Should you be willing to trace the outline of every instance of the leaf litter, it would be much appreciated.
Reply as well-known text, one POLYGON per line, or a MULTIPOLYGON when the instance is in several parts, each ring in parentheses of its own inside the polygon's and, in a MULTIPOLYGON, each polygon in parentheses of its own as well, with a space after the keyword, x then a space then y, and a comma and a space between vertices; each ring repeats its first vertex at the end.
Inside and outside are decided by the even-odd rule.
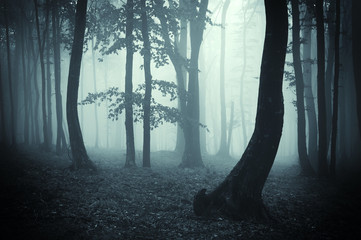
POLYGON ((204 156, 205 169, 182 169, 177 167, 182 156, 173 152, 163 151, 152 153, 152 168, 142 168, 140 156, 137 160, 138 168, 123 168, 125 159, 124 152, 117 151, 89 149, 89 155, 98 168, 97 172, 82 170, 73 172, 68 168, 70 161, 66 156, 60 157, 52 153, 46 153, 30 148, 16 151, 1 161, 1 197, 4 201, 1 211, 2 218, 1 223, 3 233, 11 235, 12 239, 36 237, 36 239, 341 239, 356 239, 361 233, 360 218, 353 218, 360 215, 360 195, 338 184, 314 177, 299 176, 299 167, 293 162, 289 164, 276 163, 272 169, 263 192, 264 202, 272 217, 272 221, 268 223, 259 223, 251 221, 234 221, 221 216, 207 218, 195 216, 192 209, 193 196, 202 188, 211 190, 221 182, 237 161, 233 159, 222 159, 211 156, 204 156))

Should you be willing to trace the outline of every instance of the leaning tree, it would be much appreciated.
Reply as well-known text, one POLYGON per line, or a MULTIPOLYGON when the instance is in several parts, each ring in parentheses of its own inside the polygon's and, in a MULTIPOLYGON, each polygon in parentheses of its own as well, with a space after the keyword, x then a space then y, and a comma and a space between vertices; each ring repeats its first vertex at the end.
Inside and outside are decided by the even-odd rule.
POLYGON ((266 18, 266 31, 261 69, 258 102, 255 129, 248 145, 242 157, 230 173, 221 184, 210 193, 206 195, 206 189, 200 190, 194 198, 193 204, 193 208, 196 215, 208 215, 218 211, 230 217, 237 219, 249 218, 258 219, 266 219, 268 215, 263 203, 261 194, 264 185, 274 161, 277 151, 282 133, 284 109, 282 89, 283 75, 288 33, 288 25, 287 0, 265 0, 266 18))
POLYGON ((69 71, 67 92, 67 96, 66 109, 70 143, 73 159, 73 166, 75 169, 82 168, 86 168, 95 169, 94 165, 89 158, 86 151, 80 127, 78 115, 77 103, 78 97, 79 81, 81 62, 83 50, 84 37, 85 31, 86 22, 86 18, 87 0, 78 0, 76 8, 75 27, 74 34, 74 38, 72 47, 69 71))

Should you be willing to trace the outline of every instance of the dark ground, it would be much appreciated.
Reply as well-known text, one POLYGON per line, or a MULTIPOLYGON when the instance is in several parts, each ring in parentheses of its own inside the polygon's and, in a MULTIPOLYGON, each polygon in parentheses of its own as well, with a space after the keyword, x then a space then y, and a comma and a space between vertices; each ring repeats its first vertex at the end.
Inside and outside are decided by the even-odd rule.
POLYGON ((265 185, 263 197, 273 219, 270 223, 259 223, 247 221, 238 222, 219 217, 208 219, 195 216, 192 210, 192 200, 195 193, 202 188, 213 189, 225 176, 234 164, 234 160, 222 160, 211 157, 205 157, 206 169, 179 169, 177 165, 181 158, 173 152, 157 152, 152 154, 152 169, 124 169, 124 153, 106 150, 90 150, 89 154, 99 169, 97 172, 81 171, 76 172, 69 170, 70 161, 67 156, 58 157, 50 153, 44 153, 36 149, 22 149, 10 154, 2 150, 0 164, 1 232, 1 239, 361 239, 361 198, 360 189, 346 182, 341 184, 315 178, 300 176, 297 164, 281 164, 276 162, 265 185))

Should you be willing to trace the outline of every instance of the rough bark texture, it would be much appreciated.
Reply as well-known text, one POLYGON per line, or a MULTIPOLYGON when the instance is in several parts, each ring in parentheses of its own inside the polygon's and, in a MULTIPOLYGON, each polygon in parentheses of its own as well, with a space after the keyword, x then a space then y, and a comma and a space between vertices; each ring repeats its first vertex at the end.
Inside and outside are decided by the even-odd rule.
POLYGON ((78 99, 79 79, 82 55, 83 51, 83 46, 85 29, 86 19, 87 0, 78 0, 76 8, 75 27, 74 34, 74 38, 72 48, 69 71, 67 93, 67 100, 66 107, 68 127, 70 142, 71 149, 73 158, 73 167, 76 169, 82 168, 86 168, 95 169, 95 167, 89 158, 86 150, 84 145, 83 138, 79 124, 77 103, 78 99))
POLYGON ((302 174, 309 175, 313 173, 313 170, 311 165, 307 154, 306 141, 306 124, 305 119, 304 96, 304 85, 300 53, 300 30, 299 7, 299 0, 291 0, 292 10, 292 20, 293 24, 292 31, 292 44, 293 62, 295 74, 296 84, 296 92, 297 120, 297 135, 298 153, 301 170, 302 174))
POLYGON ((135 161, 134 131, 133 124, 133 110, 132 89, 133 85, 132 84, 133 59, 133 28, 134 14, 133 10, 134 6, 133 0, 127 0, 126 13, 126 62, 125 85, 125 116, 126 138, 126 158, 125 167, 132 167, 136 166, 135 161))
POLYGON ((303 72, 305 92, 305 97, 306 109, 308 125, 308 154, 310 161, 317 159, 317 122, 315 104, 312 85, 312 63, 311 50, 312 40, 311 36, 312 28, 312 16, 311 12, 312 12, 311 6, 307 6, 305 16, 304 18, 303 35, 305 42, 303 45, 303 72))
POLYGON ((151 92, 151 83, 152 79, 151 72, 151 65, 150 67, 151 59, 150 44, 149 37, 147 17, 146 4, 146 0, 141 0, 141 8, 142 30, 143 43, 144 65, 145 87, 145 93, 143 105, 144 116, 143 123, 143 167, 151 167, 150 160, 150 114, 151 92))
POLYGON ((198 72, 199 70, 198 63, 200 48, 203 38, 204 26, 205 28, 206 13, 208 4, 208 0, 201 0, 198 11, 196 8, 196 2, 191 2, 194 13, 194 18, 190 22, 190 32, 191 54, 189 70, 188 91, 189 96, 186 108, 186 118, 184 122, 185 146, 180 167, 192 168, 197 167, 203 167, 204 165, 202 159, 200 147, 199 115, 199 78, 198 72))
POLYGON ((231 217, 237 219, 247 218, 258 219, 263 219, 268 216, 264 207, 261 194, 263 187, 273 163, 278 147, 282 132, 284 110, 282 88, 284 64, 286 51, 288 27, 287 4, 287 0, 265 0, 266 14, 266 32, 261 69, 258 103, 255 129, 247 148, 240 160, 223 182, 213 191, 207 195, 205 189, 200 190, 194 198, 193 207, 196 215, 205 215, 211 213, 211 210, 218 210, 231 217))
POLYGON ((335 38, 335 66, 334 83, 333 106, 332 125, 331 148, 330 174, 333 177, 337 176, 336 175, 336 147, 337 135, 338 113, 338 109, 339 77, 339 64, 340 60, 339 51, 339 46, 340 24, 340 0, 336 0, 336 15, 335 38))
POLYGON ((327 175, 328 170, 327 165, 327 138, 326 115, 325 90, 325 51, 324 28, 323 1, 323 0, 316 0, 316 11, 317 33, 317 60, 318 64, 317 85, 317 91, 318 113, 318 131, 319 135, 318 142, 318 172, 319 176, 323 176, 327 175))
POLYGON ((359 19, 358 14, 360 14, 361 10, 361 2, 357 0, 353 0, 352 3, 352 39, 353 55, 354 75, 356 96, 357 102, 357 106, 358 124, 360 136, 361 138, 361 66, 361 26, 359 23, 359 19))
POLYGON ((222 27, 221 32, 220 64, 220 108, 221 112, 220 116, 221 120, 221 128, 220 143, 220 147, 218 153, 218 155, 224 156, 228 156, 229 154, 227 150, 227 124, 225 96, 225 59, 226 41, 226 37, 225 26, 227 13, 228 7, 229 9, 230 0, 226 0, 224 3, 222 10, 221 23, 222 27))

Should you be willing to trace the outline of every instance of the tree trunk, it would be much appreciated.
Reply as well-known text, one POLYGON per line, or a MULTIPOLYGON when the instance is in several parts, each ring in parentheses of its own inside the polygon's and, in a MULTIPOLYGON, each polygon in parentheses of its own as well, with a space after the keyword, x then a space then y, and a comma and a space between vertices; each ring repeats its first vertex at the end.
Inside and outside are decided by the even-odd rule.
POLYGON ((220 143, 220 147, 218 153, 218 155, 223 156, 228 156, 227 147, 227 124, 226 115, 225 92, 225 52, 226 40, 225 27, 227 12, 230 2, 230 0, 226 0, 224 3, 222 10, 221 23, 222 26, 221 31, 221 47, 220 52, 221 50, 220 57, 220 108, 221 112, 220 116, 221 120, 221 128, 220 143))
POLYGON ((250 141, 241 159, 222 183, 213 191, 209 194, 205 194, 205 189, 200 190, 194 198, 193 207, 196 215, 202 215, 209 214, 213 210, 221 211, 224 214, 233 218, 238 219, 248 218, 255 219, 262 219, 267 218, 267 213, 264 207, 261 194, 263 187, 274 161, 277 151, 282 132, 284 110, 282 88, 284 64, 285 60, 287 41, 288 25, 287 0, 265 0, 266 18, 266 31, 261 69, 257 113, 255 129, 250 141))
POLYGON ((312 40, 311 36, 312 28, 312 16, 310 6, 307 6, 306 9, 303 31, 303 38, 305 39, 305 43, 303 45, 303 70, 305 93, 305 99, 308 124, 308 156, 310 161, 311 161, 317 158, 317 123, 315 106, 314 97, 312 89, 312 61, 311 52, 312 40))
MULTIPOLYGON (((189 72, 188 93, 189 95, 186 108, 186 118, 184 122, 185 136, 185 148, 180 166, 181 167, 191 168, 204 166, 202 159, 200 147, 199 118, 199 85, 198 72, 199 70, 198 63, 200 47, 202 42, 206 13, 208 4, 208 0, 201 0, 197 14, 197 16, 190 21, 190 31, 191 53, 189 72)), ((192 8, 196 11, 196 6, 194 2, 192 2, 192 8)))
POLYGON ((299 6, 299 0, 291 0, 292 10, 292 21, 293 25, 292 30, 292 43, 293 61, 295 74, 296 84, 296 92, 297 120, 297 130, 298 150, 299 160, 301 168, 301 173, 307 175, 313 174, 313 170, 311 165, 307 154, 306 141, 306 129, 304 101, 304 85, 302 72, 302 68, 300 54, 300 29, 299 6))
POLYGON ((10 103, 10 113, 11 133, 11 140, 12 146, 16 147, 16 141, 15 122, 15 111, 14 106, 15 108, 14 101, 13 91, 12 82, 12 77, 11 54, 10 47, 9 30, 8 15, 8 11, 6 1, 4 1, 4 15, 6 31, 6 41, 7 53, 8 73, 8 83, 9 87, 10 103))
POLYGON ((47 62, 46 66, 47 68, 46 70, 47 74, 46 79, 47 77, 46 87, 47 85, 47 117, 48 121, 47 125, 48 127, 48 136, 50 147, 52 144, 53 135, 52 128, 52 100, 51 102, 52 92, 51 74, 50 70, 51 66, 50 61, 50 50, 51 46, 50 39, 49 34, 50 36, 50 31, 46 36, 46 56, 47 62))
POLYGON ((339 64, 340 60, 339 51, 339 46, 340 24, 340 0, 336 0, 336 15, 335 38, 335 64, 334 85, 333 106, 332 125, 331 148, 330 174, 332 178, 336 176, 336 147, 337 135, 338 113, 338 109, 339 77, 339 64))
POLYGON ((133 0, 127 0, 126 13, 126 62, 125 85, 125 113, 126 117, 125 121, 126 133, 126 158, 125 167, 132 167, 136 166, 135 159, 134 133, 133 122, 133 108, 132 103, 133 105, 132 94, 132 81, 133 59, 133 40, 134 38, 132 32, 133 32, 134 10, 134 5, 133 0))
POLYGON ((231 108, 230 120, 229 124, 228 133, 227 148, 227 152, 229 156, 231 155, 230 150, 231 143, 232 137, 233 128, 234 122, 234 104, 232 101, 231 108))
POLYGON ((141 8, 142 30, 142 34, 144 45, 143 51, 144 57, 144 64, 145 86, 145 93, 143 105, 144 116, 143 125, 143 167, 151 167, 150 160, 150 114, 151 92, 152 87, 151 84, 152 79, 151 72, 151 66, 150 68, 151 58, 150 45, 148 27, 147 19, 146 0, 141 0, 141 8))
POLYGON ((317 58, 318 64, 317 87, 318 116, 318 131, 319 135, 318 144, 319 149, 318 152, 318 176, 326 176, 328 172, 327 163, 327 139, 326 116, 325 88, 325 54, 324 27, 323 4, 323 0, 316 0, 316 11, 317 33, 317 58))
MULTIPOLYGON (((172 44, 169 35, 169 30, 168 23, 166 17, 164 13, 164 8, 162 0, 155 0, 155 4, 154 6, 156 10, 155 13, 159 19, 161 24, 161 33, 164 40, 165 49, 171 61, 176 73, 177 86, 178 98, 178 108, 181 113, 183 120, 178 122, 178 126, 182 127, 183 133, 183 141, 177 143, 176 147, 176 151, 184 150, 184 146, 186 137, 186 126, 185 122, 186 114, 186 101, 185 92, 186 86, 185 82, 186 76, 184 73, 185 67, 186 45, 187 33, 186 29, 183 29, 183 35, 181 31, 180 49, 176 48, 177 44, 172 44)), ((183 4, 187 1, 181 1, 183 4)), ((183 23, 185 27, 187 23, 183 23)), ((177 138, 179 138, 179 134, 177 138)))
MULTIPOLYGON (((44 40, 42 45, 42 43, 40 35, 40 28, 38 12, 38 7, 37 0, 33 0, 34 2, 35 8, 36 28, 38 41, 38 45, 40 57, 41 74, 42 80, 42 112, 43 128, 44 146, 43 146, 45 151, 49 151, 50 150, 50 146, 48 134, 48 124, 47 120, 46 101, 46 79, 45 72, 44 55, 43 53, 45 42, 44 40)), ((47 31, 48 19, 46 19, 46 26, 43 34, 47 34, 47 31)), ((45 18, 48 18, 48 14, 47 12, 47 17, 45 18)))
MULTIPOLYGON (((188 25, 188 21, 185 17, 181 17, 180 24, 181 29, 180 30, 180 36, 178 46, 178 53, 183 60, 187 59, 187 49, 188 25)), ((184 151, 185 140, 184 136, 183 129, 179 123, 177 125, 177 137, 175 151, 180 153, 184 151)), ((186 77, 187 71, 184 65, 185 64, 180 63, 180 67, 182 72, 181 77, 182 75, 182 79, 178 79, 179 75, 180 74, 176 74, 177 81, 177 85, 180 91, 184 92, 186 88, 186 77), (185 86, 181 89, 180 90, 180 86, 185 86), (182 81, 182 84, 179 84, 180 81, 182 81)), ((187 0, 180 0, 179 4, 179 8, 184 12, 187 8, 187 4, 189 4, 187 0)), ((178 109, 181 113, 182 111, 182 105, 181 101, 184 101, 180 98, 178 98, 178 109)), ((173 65, 175 64, 172 61, 173 65)))
MULTIPOLYGON (((95 56, 94 42, 94 38, 93 37, 91 41, 92 55, 92 60, 93 80, 94 92, 97 92, 97 88, 96 81, 97 83, 96 73, 95 56)), ((95 148, 98 148, 99 146, 99 130, 98 117, 97 108, 97 104, 94 104, 94 110, 95 128, 95 148)))
POLYGON ((325 76, 325 91, 326 103, 326 107, 327 137, 327 151, 328 151, 330 144, 331 137, 332 109, 332 79, 334 76, 335 49, 335 0, 330 0, 329 10, 327 14, 328 38, 328 45, 327 62, 325 76))
POLYGON ((57 128, 56 151, 57 154, 60 155, 64 146, 64 142, 62 146, 62 136, 64 131, 62 126, 63 110, 62 104, 61 85, 61 74, 60 43, 58 40, 60 33, 59 21, 58 6, 58 0, 53 4, 52 13, 52 24, 53 38, 54 60, 54 68, 55 86, 56 110, 57 128))
POLYGON ((30 123, 29 114, 29 105, 28 105, 30 88, 29 88, 27 83, 28 81, 27 79, 29 75, 27 75, 26 67, 25 54, 25 29, 23 25, 23 19, 20 20, 21 24, 21 30, 20 28, 21 34, 21 48, 22 54, 21 52, 22 62, 22 67, 23 83, 24 91, 23 100, 25 112, 24 113, 24 142, 27 146, 29 143, 29 121, 30 123))
POLYGON ((5 121, 5 113, 4 106, 5 108, 4 99, 3 81, 2 75, 1 62, 0 60, 0 105, 1 123, 1 134, 0 145, 3 146, 7 143, 7 135, 5 121))
POLYGON ((73 159, 73 166, 75 169, 84 168, 96 169, 91 161, 88 156, 84 145, 83 138, 79 124, 77 104, 78 99, 79 79, 82 55, 83 51, 84 34, 85 32, 86 18, 87 0, 78 0, 76 7, 75 25, 74 34, 74 38, 72 48, 69 71, 67 91, 67 101, 66 105, 68 128, 70 143, 73 159))
POLYGON ((361 9, 361 2, 356 0, 352 0, 352 34, 353 60, 354 72, 355 90, 356 92, 357 106, 358 124, 360 136, 361 138, 361 67, 360 69, 361 63, 361 27, 359 23, 359 19, 358 14, 360 13, 361 9))

